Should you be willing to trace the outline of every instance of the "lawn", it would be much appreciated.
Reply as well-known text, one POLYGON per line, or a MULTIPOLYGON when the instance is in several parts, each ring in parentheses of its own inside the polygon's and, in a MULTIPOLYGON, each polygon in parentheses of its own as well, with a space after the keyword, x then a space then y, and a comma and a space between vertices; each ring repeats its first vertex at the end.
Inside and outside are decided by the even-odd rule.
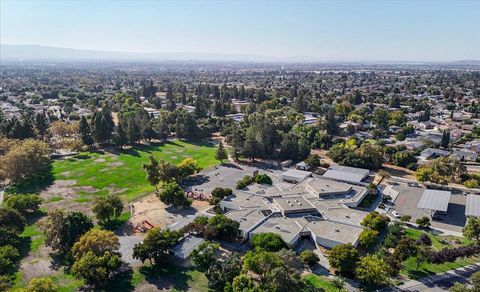
MULTIPOLYGON (((314 274, 309 274, 305 276, 304 275, 304 279, 310 284, 317 288, 319 288, 323 289, 327 292, 337 292, 338 290, 339 289, 335 288, 329 279, 323 276, 318 276, 314 274)), ((342 291, 346 291, 344 288, 342 291)))
MULTIPOLYGON (((448 271, 449 270, 458 268, 478 262, 480 259, 475 257, 470 258, 460 259, 452 263, 434 264, 422 262, 417 268, 416 257, 412 256, 403 263, 404 266, 401 273, 411 278, 416 279, 427 276, 448 271)), ((446 247, 452 247, 469 244, 470 242, 468 239, 452 236, 435 235, 421 230, 408 228, 405 231, 406 236, 415 240, 419 238, 421 234, 427 234, 432 241, 432 249, 436 251, 446 247)))
POLYGON ((34 224, 26 226, 24 230, 20 236, 23 238, 29 238, 29 244, 28 251, 30 252, 34 252, 38 250, 44 243, 45 241, 45 237, 43 233, 39 229, 37 223, 34 224))
POLYGON ((100 151, 96 152, 87 152, 81 153, 75 157, 70 159, 55 161, 53 164, 53 170, 54 178, 58 180, 76 180, 75 186, 87 188, 78 191, 79 197, 75 200, 78 202, 86 202, 90 201, 97 195, 105 195, 110 192, 114 192, 121 195, 126 201, 131 201, 153 191, 155 188, 148 184, 142 165, 148 161, 148 156, 153 155, 158 159, 162 159, 176 164, 188 157, 195 159, 201 167, 206 168, 219 163, 214 159, 216 148, 215 144, 209 143, 189 143, 178 140, 174 140, 155 146, 140 146, 114 153, 100 151))

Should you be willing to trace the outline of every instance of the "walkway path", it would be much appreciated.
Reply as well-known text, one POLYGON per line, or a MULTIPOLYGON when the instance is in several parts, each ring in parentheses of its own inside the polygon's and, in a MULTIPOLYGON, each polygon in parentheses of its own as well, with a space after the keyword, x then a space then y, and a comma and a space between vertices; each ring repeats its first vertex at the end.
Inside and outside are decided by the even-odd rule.
POLYGON ((412 280, 405 283, 397 287, 390 288, 386 288, 381 290, 382 292, 393 291, 447 291, 454 283, 459 282, 466 283, 468 278, 475 272, 480 271, 480 261, 478 263, 460 268, 442 273, 426 277, 416 280, 412 280))

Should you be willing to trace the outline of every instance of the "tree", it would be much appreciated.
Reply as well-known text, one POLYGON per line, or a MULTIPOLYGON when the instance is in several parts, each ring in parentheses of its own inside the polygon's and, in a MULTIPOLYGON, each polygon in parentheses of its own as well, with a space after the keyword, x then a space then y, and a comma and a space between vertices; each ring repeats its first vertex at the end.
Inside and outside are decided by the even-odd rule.
POLYGON ((99 144, 103 145, 111 141, 114 124, 111 114, 110 109, 105 105, 100 112, 94 112, 92 119, 92 132, 94 140, 99 144))
POLYGON ((92 220, 85 214, 78 212, 67 212, 57 209, 48 214, 45 221, 41 226, 45 234, 45 242, 46 246, 50 246, 53 250, 58 252, 63 255, 69 252, 74 243, 84 234, 93 227, 92 220))
POLYGON ((338 245, 333 248, 330 252, 329 258, 329 262, 331 266, 338 270, 339 273, 348 273, 353 271, 355 267, 355 264, 359 257, 359 254, 355 247, 349 244, 341 244, 343 245, 338 245))
POLYGON ((253 248, 258 251, 262 251, 260 250, 275 252, 287 247, 286 243, 284 241, 279 235, 274 233, 269 232, 267 233, 262 233, 254 234, 251 240, 251 244, 253 248))
POLYGON ((311 267, 312 267, 318 263, 319 259, 318 255, 314 252, 310 250, 304 250, 300 255, 300 259, 307 265, 311 267))
POLYGON ((180 162, 177 166, 180 178, 184 178, 188 176, 192 175, 200 171, 201 171, 202 168, 198 165, 197 161, 192 158, 186 158, 180 162))
POLYGON ((424 262, 429 262, 431 258, 432 252, 433 252, 430 247, 422 244, 420 244, 416 249, 416 269, 418 270, 420 264, 424 262))
POLYGON ((215 154, 215 159, 219 160, 223 165, 223 160, 228 159, 228 155, 226 150, 221 140, 218 145, 218 147, 215 154))
POLYGON ((260 157, 262 155, 263 151, 263 147, 262 145, 257 139, 255 131, 251 126, 247 131, 245 141, 243 147, 243 155, 251 159, 252 163, 254 161, 256 157, 260 157))
POLYGON ((115 146, 122 148, 123 146, 128 144, 129 142, 129 138, 123 124, 123 122, 119 122, 118 126, 116 128, 114 139, 115 146))
POLYGON ((166 183, 163 188, 163 189, 158 196, 162 202, 168 205, 171 205, 177 208, 181 206, 188 206, 191 204, 189 200, 185 197, 184 190, 175 182, 169 182, 171 183, 166 183))
POLYGON ((368 255, 361 258, 360 259, 355 269, 355 275, 358 280, 365 284, 372 285, 384 285, 388 283, 389 277, 388 270, 389 272, 389 268, 384 260, 375 255, 368 255))
POLYGON ((255 291, 257 290, 257 286, 253 280, 245 274, 241 274, 237 276, 233 279, 232 287, 233 291, 234 292, 255 291))
POLYGON ((208 241, 201 244, 198 248, 194 250, 190 256, 192 261, 196 267, 199 271, 204 272, 208 270, 217 260, 216 256, 219 249, 219 245, 215 243, 209 242, 208 241))
POLYGON ((424 216, 416 219, 416 223, 419 227, 424 228, 428 228, 430 225, 430 219, 428 217, 424 216))
POLYGON ((463 234, 466 238, 471 239, 475 239, 478 245, 479 243, 480 245, 480 218, 469 218, 467 223, 463 230, 463 234))
POLYGON ((400 217, 400 221, 403 222, 408 222, 413 218, 409 215, 403 215, 400 217))
POLYGON ((365 229, 360 233, 359 240, 360 244, 365 247, 368 248, 373 247, 377 241, 379 232, 376 230, 369 229, 365 229))
POLYGON ((98 197, 95 201, 94 205, 92 209, 98 220, 103 223, 103 222, 110 221, 112 217, 116 219, 122 213, 123 209, 123 204, 120 198, 115 195, 111 194, 105 197, 98 197))
POLYGON ((387 216, 383 214, 379 214, 378 212, 374 211, 372 212, 371 212, 365 217, 361 223, 361 225, 374 230, 379 231, 380 231, 385 228, 390 220, 387 216))
POLYGON ((108 251, 100 255, 96 255, 90 251, 80 258, 81 259, 76 260, 71 269, 72 274, 79 279, 83 279, 87 284, 99 287, 105 286, 113 278, 119 274, 122 263, 119 255, 108 251))
POLYGON ((31 176, 37 173, 50 159, 46 156, 49 152, 49 146, 44 142, 32 139, 27 139, 20 142, 14 147, 10 149, 6 154, 0 156, 0 173, 5 173, 7 179, 9 179, 14 183, 31 176))
POLYGON ((54 283, 52 279, 50 278, 44 277, 46 278, 32 278, 29 282, 29 284, 27 290, 29 292, 49 292, 56 291, 58 290, 58 286, 54 283))
POLYGON ((311 154, 313 155, 309 155, 305 161, 305 162, 310 168, 314 168, 319 167, 321 163, 320 156, 316 154, 311 154))
POLYGON ((105 253, 105 252, 116 253, 120 246, 118 237, 112 232, 107 230, 94 229, 90 230, 80 237, 78 241, 73 245, 72 252, 73 257, 78 260, 91 251, 95 255, 99 256, 105 253))
POLYGON ((167 254, 173 246, 177 243, 183 233, 175 231, 167 230, 162 230, 158 228, 153 228, 147 232, 146 236, 142 243, 136 244, 133 249, 133 257, 142 261, 143 262, 149 260, 150 264, 160 265, 160 264, 165 262, 167 254))
POLYGON ((24 217, 38 212, 40 203, 44 200, 37 194, 14 194, 12 195, 8 195, 4 202, 7 207, 14 209, 21 213, 24 217))
POLYGON ((344 279, 339 277, 335 277, 335 278, 330 281, 330 282, 337 290, 339 292, 345 287, 345 281, 344 279))
POLYGON ((156 193, 158 193, 158 185, 160 182, 160 168, 159 163, 152 154, 149 157, 149 162, 144 164, 143 163, 143 168, 146 172, 147 178, 147 180, 150 184, 151 185, 155 187, 156 193))
POLYGON ((389 115, 388 111, 382 108, 377 108, 374 112, 373 118, 372 120, 376 127, 381 129, 384 130, 388 130, 389 117, 387 116, 389 115))
POLYGON ((444 130, 442 136, 441 143, 440 141, 440 146, 443 148, 448 148, 450 141, 450 131, 448 131, 444 130))
POLYGON ((19 233, 23 232, 25 225, 26 224, 25 219, 21 213, 16 210, 10 208, 2 207, 0 209, 0 228, 7 228, 13 230, 14 232, 19 234, 19 233))
POLYGON ((456 282, 452 287, 450 287, 448 291, 451 292, 466 292, 470 291, 466 284, 460 282, 456 282))
POLYGON ((233 279, 241 273, 242 263, 240 257, 235 254, 227 258, 224 262, 218 261, 214 262, 207 270, 204 275, 208 278, 209 287, 217 291, 223 291, 227 283, 232 283, 233 279))
POLYGON ((49 124, 48 120, 45 114, 43 113, 37 113, 35 117, 34 122, 35 129, 38 135, 43 138, 45 135, 47 131, 49 124))
POLYGON ((219 239, 227 240, 231 240, 237 238, 239 231, 239 222, 231 219, 222 214, 218 214, 208 219, 208 226, 214 228, 216 235, 219 239))
POLYGON ((243 260, 243 270, 254 274, 258 276, 261 285, 265 285, 267 278, 269 272, 276 268, 282 267, 284 263, 280 257, 276 253, 272 252, 265 251, 255 252, 249 251, 245 256, 243 260))
POLYGON ((14 247, 10 245, 6 245, 4 246, 0 246, 0 275, 13 274, 17 269, 20 257, 19 251, 14 247))
POLYGON ((233 194, 233 192, 232 190, 228 188, 224 188, 216 187, 211 193, 212 196, 216 198, 220 199, 220 200, 233 194))
POLYGON ((91 128, 85 116, 82 116, 82 117, 79 123, 79 131, 82 141, 85 145, 92 145, 94 142, 92 137, 91 128))

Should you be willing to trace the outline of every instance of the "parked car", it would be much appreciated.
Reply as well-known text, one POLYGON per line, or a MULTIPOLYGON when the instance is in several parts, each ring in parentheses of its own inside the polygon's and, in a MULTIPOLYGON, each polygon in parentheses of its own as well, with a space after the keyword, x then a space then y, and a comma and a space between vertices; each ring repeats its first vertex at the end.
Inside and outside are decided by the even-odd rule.
POLYGON ((402 216, 396 211, 392 211, 392 215, 396 218, 400 218, 402 216))
POLYGON ((409 186, 412 187, 418 187, 419 186, 417 182, 410 182, 406 184, 409 186))

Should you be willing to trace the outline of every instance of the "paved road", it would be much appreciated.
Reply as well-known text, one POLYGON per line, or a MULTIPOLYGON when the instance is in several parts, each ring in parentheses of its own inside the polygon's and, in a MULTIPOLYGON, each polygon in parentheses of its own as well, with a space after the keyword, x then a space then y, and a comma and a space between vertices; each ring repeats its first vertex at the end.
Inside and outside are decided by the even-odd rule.
POLYGON ((402 285, 397 287, 391 288, 382 289, 381 292, 394 291, 448 291, 449 287, 453 286, 454 283, 459 282, 466 283, 471 274, 475 272, 480 271, 480 263, 476 263, 478 264, 471 265, 436 275, 423 278, 417 280, 413 280, 409 281, 402 285))

